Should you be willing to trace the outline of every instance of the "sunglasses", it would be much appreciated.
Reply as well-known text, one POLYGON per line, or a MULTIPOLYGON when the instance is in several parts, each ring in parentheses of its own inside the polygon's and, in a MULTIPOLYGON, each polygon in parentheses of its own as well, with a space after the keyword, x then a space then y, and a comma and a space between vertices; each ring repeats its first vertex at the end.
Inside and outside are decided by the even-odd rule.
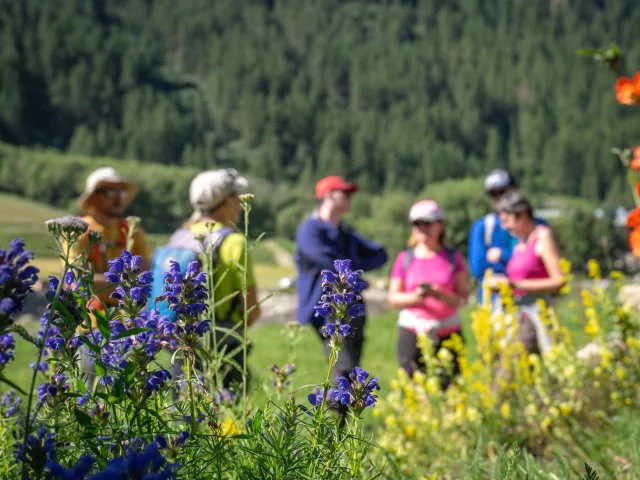
POLYGON ((128 194, 127 190, 123 188, 116 188, 108 187, 97 190, 97 193, 111 199, 114 199, 118 197, 123 198, 127 198, 128 194))
POLYGON ((506 189, 497 189, 493 190, 490 190, 488 193, 489 196, 493 198, 500 198, 506 191, 506 189))
POLYGON ((433 224, 435 222, 429 221, 418 220, 414 222, 411 224, 415 227, 421 228, 422 227, 427 227, 433 224))

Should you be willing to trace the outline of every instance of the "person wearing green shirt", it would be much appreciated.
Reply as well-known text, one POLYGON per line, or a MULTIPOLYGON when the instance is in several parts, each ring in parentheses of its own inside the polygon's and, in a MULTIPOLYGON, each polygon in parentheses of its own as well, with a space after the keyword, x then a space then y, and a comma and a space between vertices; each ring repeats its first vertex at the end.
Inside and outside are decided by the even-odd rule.
MULTIPOLYGON (((214 293, 216 301, 231 297, 216 306, 215 313, 215 324, 226 329, 235 329, 239 334, 244 335, 243 327, 245 302, 242 296, 244 275, 238 265, 244 265, 246 255, 247 311, 247 326, 253 325, 261 314, 257 298, 257 289, 251 252, 246 250, 245 239, 243 235, 234 231, 232 225, 241 222, 242 207, 239 195, 248 185, 247 179, 239 176, 237 170, 229 168, 202 172, 193 179, 190 185, 189 198, 194 211, 191 217, 169 240, 169 244, 186 246, 193 245, 193 238, 202 235, 209 236, 209 245, 217 245, 217 258, 213 284, 218 286, 214 293)), ((221 376, 223 387, 227 388, 242 381, 244 353, 240 351, 231 357, 240 368, 225 362, 221 376)), ((219 350, 226 349, 227 354, 241 345, 236 338, 217 331, 219 350)), ((202 250, 197 245, 193 250, 202 250)))

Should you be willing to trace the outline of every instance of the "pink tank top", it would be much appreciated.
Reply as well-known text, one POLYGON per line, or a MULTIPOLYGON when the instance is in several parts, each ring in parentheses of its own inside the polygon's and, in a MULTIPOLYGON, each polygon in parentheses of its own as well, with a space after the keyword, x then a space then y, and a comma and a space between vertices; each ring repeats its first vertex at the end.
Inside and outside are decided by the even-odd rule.
MULTIPOLYGON (((535 252, 535 246, 537 242, 537 232, 533 232, 534 238, 529 241, 523 249, 515 248, 512 256, 506 267, 506 273, 509 279, 516 281, 528 279, 535 279, 548 278, 549 275, 542 260, 535 252)), ((518 289, 514 289, 513 294, 519 296, 524 296, 528 292, 518 289)))

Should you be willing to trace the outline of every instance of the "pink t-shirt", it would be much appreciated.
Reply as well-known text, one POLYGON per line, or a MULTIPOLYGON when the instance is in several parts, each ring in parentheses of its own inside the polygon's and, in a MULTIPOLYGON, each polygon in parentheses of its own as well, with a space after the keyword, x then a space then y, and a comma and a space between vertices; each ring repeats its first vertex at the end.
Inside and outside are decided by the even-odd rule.
MULTIPOLYGON (((465 271, 464 260, 461 254, 456 251, 455 256, 456 264, 453 273, 447 252, 443 249, 431 258, 414 258, 403 276, 403 268, 406 255, 405 251, 401 252, 396 259, 391 272, 391 278, 403 280, 403 291, 410 292, 417 288, 422 283, 429 283, 440 286, 446 292, 455 292, 455 273, 465 271)), ((457 309, 429 295, 420 306, 406 308, 420 318, 435 320, 443 320, 455 314, 457 309)))

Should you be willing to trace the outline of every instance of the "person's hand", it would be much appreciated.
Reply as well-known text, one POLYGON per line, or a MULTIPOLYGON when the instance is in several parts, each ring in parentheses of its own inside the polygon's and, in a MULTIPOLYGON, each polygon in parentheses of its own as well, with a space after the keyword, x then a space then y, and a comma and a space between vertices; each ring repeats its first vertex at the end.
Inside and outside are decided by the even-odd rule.
POLYGON ((492 263, 498 263, 500 260, 502 253, 501 249, 497 247, 493 247, 488 250, 486 254, 486 258, 487 262, 492 263))
POLYGON ((428 289, 423 286, 418 286, 412 292, 414 296, 415 304, 422 304, 426 297, 430 295, 430 289, 428 289))

